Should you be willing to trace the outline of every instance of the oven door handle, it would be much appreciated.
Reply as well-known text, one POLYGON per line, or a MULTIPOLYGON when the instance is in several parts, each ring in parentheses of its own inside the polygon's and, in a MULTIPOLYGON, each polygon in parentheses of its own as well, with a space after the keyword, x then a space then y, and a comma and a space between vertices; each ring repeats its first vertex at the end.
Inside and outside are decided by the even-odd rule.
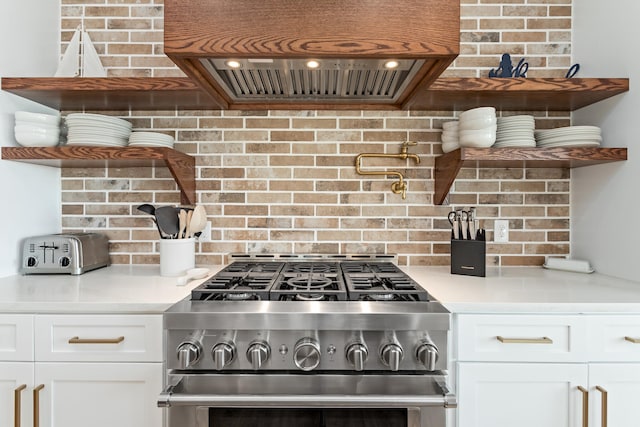
POLYGON ((181 387, 180 381, 178 384, 167 386, 160 395, 157 403, 159 407, 188 406, 244 407, 299 407, 303 408, 316 407, 427 407, 442 406, 446 408, 457 408, 456 396, 450 392, 444 383, 438 382, 443 394, 423 395, 340 395, 336 394, 318 395, 297 395, 289 394, 285 395, 275 394, 264 395, 252 394, 227 394, 223 395, 217 394, 183 393, 177 391, 181 387))

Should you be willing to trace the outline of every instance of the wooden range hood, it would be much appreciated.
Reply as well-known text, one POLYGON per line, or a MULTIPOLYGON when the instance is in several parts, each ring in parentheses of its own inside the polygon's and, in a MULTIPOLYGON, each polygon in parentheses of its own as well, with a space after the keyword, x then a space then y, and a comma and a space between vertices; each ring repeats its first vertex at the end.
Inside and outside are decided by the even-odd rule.
POLYGON ((190 77, 212 96, 222 109, 403 109, 419 91, 424 91, 444 71, 459 54, 460 30, 460 6, 458 1, 444 0, 348 0, 165 0, 165 53, 190 77))

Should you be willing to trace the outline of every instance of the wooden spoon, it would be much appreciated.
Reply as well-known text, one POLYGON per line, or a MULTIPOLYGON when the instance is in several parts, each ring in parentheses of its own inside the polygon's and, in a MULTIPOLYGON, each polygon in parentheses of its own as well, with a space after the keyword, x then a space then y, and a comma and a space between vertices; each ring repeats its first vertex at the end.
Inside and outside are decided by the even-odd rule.
POLYGON ((188 212, 186 218, 186 231, 185 238, 191 238, 191 229, 192 217, 193 211, 191 210, 189 211, 188 212))
POLYGON ((193 234, 200 232, 206 227, 207 219, 207 215, 204 206, 200 205, 196 205, 194 209, 192 218, 191 223, 190 233, 193 234))
POLYGON ((187 223, 187 214, 186 210, 182 209, 181 209, 179 213, 179 230, 178 237, 179 239, 186 238, 186 234, 184 234, 186 229, 187 223))

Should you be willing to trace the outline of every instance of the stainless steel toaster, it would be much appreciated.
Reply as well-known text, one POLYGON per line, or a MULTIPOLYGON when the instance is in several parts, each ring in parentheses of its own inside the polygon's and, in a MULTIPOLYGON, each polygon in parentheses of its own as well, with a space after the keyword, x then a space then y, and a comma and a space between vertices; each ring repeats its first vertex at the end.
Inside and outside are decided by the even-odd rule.
POLYGON ((108 238, 104 235, 96 233, 65 233, 61 234, 53 234, 26 238, 23 242, 21 266, 20 270, 21 274, 65 274, 78 275, 88 271, 109 265, 108 238))

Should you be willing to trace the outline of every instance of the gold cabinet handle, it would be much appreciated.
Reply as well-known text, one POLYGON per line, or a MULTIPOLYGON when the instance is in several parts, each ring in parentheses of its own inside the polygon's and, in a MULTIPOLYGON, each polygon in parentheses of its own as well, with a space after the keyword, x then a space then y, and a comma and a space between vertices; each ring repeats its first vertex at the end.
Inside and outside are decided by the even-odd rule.
POLYGON ((640 338, 634 338, 629 336, 625 336, 624 338, 626 342, 627 341, 630 342, 634 344, 640 344, 640 338))
POLYGON ((26 384, 22 384, 14 390, 14 427, 21 427, 21 392, 27 387, 26 384))
POLYGON ((588 423, 589 409, 588 405, 589 400, 588 397, 589 393, 588 390, 581 386, 577 386, 578 390, 582 392, 583 402, 582 419, 582 423, 583 427, 588 427, 588 423))
POLYGON ((39 417, 40 413, 39 396, 40 391, 44 388, 44 384, 41 384, 34 388, 33 393, 33 427, 39 427, 39 417))
POLYGON ((76 336, 69 339, 68 342, 70 344, 118 344, 124 341, 125 337, 124 336, 120 336, 116 338, 99 339, 97 338, 80 338, 76 336))
POLYGON ((601 427, 607 427, 608 413, 608 394, 607 390, 600 386, 596 386, 596 389, 602 393, 602 397, 601 418, 601 427))
POLYGON ((501 336, 497 336, 496 339, 504 344, 553 344, 553 340, 547 337, 535 338, 509 338, 501 336))

